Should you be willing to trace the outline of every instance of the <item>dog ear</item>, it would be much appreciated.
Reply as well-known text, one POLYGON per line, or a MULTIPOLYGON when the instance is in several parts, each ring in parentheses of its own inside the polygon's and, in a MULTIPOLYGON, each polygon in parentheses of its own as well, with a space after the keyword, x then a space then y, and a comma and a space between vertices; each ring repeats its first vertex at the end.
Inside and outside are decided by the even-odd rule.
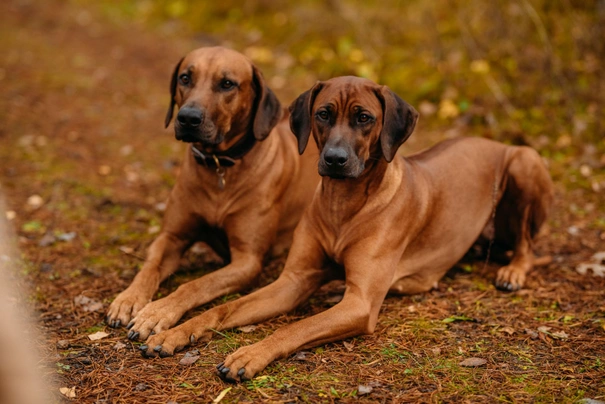
POLYGON ((377 93, 378 97, 381 101, 383 109, 383 125, 380 137, 381 146, 383 154, 387 162, 391 162, 396 154, 399 147, 406 141, 413 131, 419 116, 418 112, 409 104, 393 92, 387 86, 383 86, 377 93))
POLYGON ((279 121, 283 112, 279 101, 271 89, 265 83, 263 76, 257 68, 253 65, 253 84, 255 88, 256 94, 253 111, 254 111, 252 127, 254 135, 257 140, 264 140, 279 121))
POLYGON ((298 140, 299 155, 303 153, 307 145, 311 129, 311 109, 316 96, 323 86, 323 83, 318 81, 312 88, 303 93, 289 106, 290 116, 290 127, 292 132, 294 133, 298 140))
POLYGON ((166 129, 170 123, 172 119, 173 114, 173 110, 176 102, 175 99, 178 80, 178 73, 180 69, 181 64, 184 59, 183 56, 177 64, 172 75, 170 86, 170 102, 168 110, 166 115, 165 122, 166 129))

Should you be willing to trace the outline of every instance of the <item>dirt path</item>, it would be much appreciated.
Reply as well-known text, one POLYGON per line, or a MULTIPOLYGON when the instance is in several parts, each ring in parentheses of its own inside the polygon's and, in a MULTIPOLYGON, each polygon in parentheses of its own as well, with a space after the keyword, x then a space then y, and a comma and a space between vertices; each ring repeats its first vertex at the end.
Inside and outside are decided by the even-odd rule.
MULTIPOLYGON (((541 252, 555 255, 556 263, 532 272, 525 290, 511 294, 498 293, 491 285, 495 267, 478 262, 453 271, 434 292, 420 296, 386 299, 375 335, 330 344, 272 364, 260 377, 243 385, 227 386, 214 375, 214 366, 237 347, 258 341, 281 325, 332 306, 340 296, 339 284, 323 289, 297 311, 246 331, 238 330, 218 335, 209 343, 196 345, 201 357, 194 365, 179 365, 183 353, 169 359, 143 360, 123 330, 108 329, 102 320, 109 301, 130 282, 161 219, 162 204, 171 188, 183 149, 161 125, 168 102, 168 76, 177 58, 201 42, 114 23, 86 9, 56 1, 26 2, 14 1, 0 2, 0 179, 23 256, 22 274, 29 285, 44 337, 42 341, 48 378, 53 381, 56 401, 69 400, 58 393, 58 387, 76 387, 74 402, 91 403, 131 402, 209 402, 231 386, 223 401, 350 401, 415 402, 574 401, 585 397, 605 399, 605 278, 577 275, 575 265, 603 247, 604 232, 596 224, 602 217, 598 198, 580 189, 564 192, 563 184, 558 184, 558 199, 549 234, 539 245, 541 252), (486 358, 487 365, 475 368, 459 366, 468 357, 486 358), (101 330, 110 336, 93 342, 88 336, 101 330)), ((167 294, 182 282, 217 267, 202 254, 191 254, 183 265, 184 271, 163 284, 159 295, 167 294)), ((275 260, 259 284, 274 278, 284 260, 275 260)))

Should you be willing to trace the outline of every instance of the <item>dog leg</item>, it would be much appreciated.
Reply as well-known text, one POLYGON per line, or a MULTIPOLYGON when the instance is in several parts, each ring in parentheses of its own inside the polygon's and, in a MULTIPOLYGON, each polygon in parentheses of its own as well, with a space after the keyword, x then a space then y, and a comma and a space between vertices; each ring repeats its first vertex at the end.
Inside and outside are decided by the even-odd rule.
POLYGON ((167 297, 150 303, 141 310, 133 320, 134 324, 127 337, 134 340, 144 340, 153 332, 158 333, 172 327, 187 311, 227 294, 241 291, 252 283, 262 270, 262 262, 277 231, 279 217, 277 208, 263 216, 250 209, 245 216, 239 215, 225 225, 230 251, 231 260, 230 264, 200 278, 184 284, 167 297), (262 217, 262 229, 257 225, 250 231, 250 224, 262 217))
POLYGON ((329 274, 328 270, 320 269, 324 258, 320 248, 315 248, 311 251, 307 250, 308 245, 316 245, 304 241, 301 245, 302 254, 297 252, 294 245, 289 257, 286 267, 278 279, 273 283, 250 294, 241 298, 213 308, 176 327, 151 336, 141 348, 144 356, 168 356, 190 344, 198 340, 207 338, 214 331, 255 323, 289 311, 308 298, 321 284, 329 274))
POLYGON ((252 283, 262 269, 262 255, 248 253, 231 249, 232 262, 223 268, 180 286, 175 291, 165 298, 148 303, 133 319, 134 324, 127 337, 133 340, 145 340, 152 331, 157 334, 173 326, 187 311, 213 300, 218 297, 239 291, 252 283))
POLYGON ((228 381, 241 381, 252 378, 274 360, 285 357, 295 351, 354 336, 373 333, 376 325, 379 311, 388 289, 389 280, 392 274, 386 261, 361 259, 363 254, 352 254, 351 260, 345 262, 346 280, 346 289, 343 299, 336 305, 326 311, 281 328, 270 336, 255 344, 241 348, 227 357, 219 369, 219 376, 228 381))
POLYGON ((513 256, 510 264, 499 269, 495 281, 495 286, 499 289, 507 291, 517 291, 524 285, 527 273, 534 267, 533 240, 547 216, 553 197, 552 181, 537 152, 527 147, 519 147, 510 163, 508 171, 508 178, 505 192, 496 211, 496 242, 505 238, 505 242, 513 243, 513 256))
POLYGON ((195 231, 198 227, 198 222, 196 218, 182 213, 190 211, 179 202, 182 198, 171 198, 164 220, 164 226, 160 234, 149 247, 146 260, 141 270, 137 273, 130 286, 118 295, 110 305, 106 319, 107 324, 113 327, 117 327, 128 324, 131 320, 146 304, 150 302, 153 295, 157 290, 161 282, 178 269, 181 256, 194 240, 195 231))

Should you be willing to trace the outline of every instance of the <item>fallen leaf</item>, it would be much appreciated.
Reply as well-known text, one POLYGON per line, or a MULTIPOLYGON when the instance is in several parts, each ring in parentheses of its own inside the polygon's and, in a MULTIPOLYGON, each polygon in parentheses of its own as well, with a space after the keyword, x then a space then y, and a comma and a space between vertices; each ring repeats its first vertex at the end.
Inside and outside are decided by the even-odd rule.
POLYGON ((437 347, 436 348, 432 348, 431 351, 434 355, 440 355, 441 353, 441 348, 437 347))
POLYGON ((216 404, 220 402, 232 388, 233 387, 228 387, 220 392, 218 396, 213 400, 213 403, 216 404))
POLYGON ((120 248, 119 246, 119 250, 127 254, 132 254, 134 252, 134 248, 125 246, 121 246, 120 248))
POLYGON ((118 351, 123 349, 126 348, 127 345, 123 343, 118 341, 113 347, 114 350, 118 351))
POLYGON ((255 325, 246 325, 248 326, 243 326, 238 328, 238 330, 244 333, 250 333, 256 330, 257 328, 257 326, 255 325))
POLYGON ((361 395, 365 395, 370 394, 373 390, 374 389, 370 386, 364 385, 359 385, 357 389, 357 394, 361 396, 361 395))
POLYGON ((161 229, 162 228, 158 225, 153 225, 148 228, 148 234, 153 234, 158 233, 161 229))
POLYGON ((99 340, 105 338, 110 335, 110 334, 100 331, 97 332, 89 335, 88 334, 88 338, 93 341, 99 340))
POLYGON ((442 320, 443 323, 450 323, 458 321, 462 321, 477 322, 477 320, 473 318, 468 317, 464 315, 454 315, 442 320))
POLYGON ((537 328, 538 331, 542 333, 548 334, 550 329, 551 329, 551 327, 545 326, 541 326, 537 328))
POLYGON ((351 352, 354 348, 354 344, 352 343, 346 342, 348 341, 343 341, 343 344, 347 351, 351 352))
POLYGON ((11 210, 5 212, 7 221, 10 221, 16 218, 17 215, 15 211, 11 210))
POLYGON ((569 335, 563 331, 559 331, 551 333, 551 336, 557 338, 561 339, 565 339, 569 338, 569 335))
POLYGON ((527 334, 533 339, 537 339, 539 337, 538 333, 530 329, 525 329, 526 334, 527 334))
POLYGON ((70 342, 67 340, 59 340, 56 344, 57 348, 61 349, 65 349, 69 347, 70 346, 70 342))
POLYGON ((476 367, 484 365, 487 363, 487 360, 481 358, 471 357, 472 358, 468 358, 458 364, 461 366, 468 367, 476 367))
POLYGON ((515 331, 512 327, 506 326, 507 327, 503 327, 498 331, 506 333, 510 335, 514 334, 515 332, 515 331))
POLYGON ((75 386, 70 388, 68 387, 62 387, 59 389, 60 393, 67 397, 68 398, 75 398, 76 396, 76 388, 75 386))
POLYGON ((179 362, 180 365, 191 365, 195 363, 200 357, 199 355, 192 355, 188 356, 187 353, 179 362))

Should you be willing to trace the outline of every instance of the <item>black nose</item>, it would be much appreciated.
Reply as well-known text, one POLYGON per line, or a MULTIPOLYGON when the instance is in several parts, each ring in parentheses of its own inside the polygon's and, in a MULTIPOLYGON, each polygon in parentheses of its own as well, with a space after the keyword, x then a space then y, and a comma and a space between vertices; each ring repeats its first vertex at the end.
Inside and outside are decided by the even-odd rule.
POLYGON ((180 109, 177 116, 177 119, 181 127, 186 128, 195 128, 201 125, 203 119, 203 115, 201 110, 197 108, 193 107, 189 107, 185 106, 180 109))
POLYGON ((324 156, 324 160, 327 165, 331 167, 344 167, 348 160, 348 154, 346 150, 342 148, 338 147, 333 147, 335 148, 330 148, 325 151, 324 156))

